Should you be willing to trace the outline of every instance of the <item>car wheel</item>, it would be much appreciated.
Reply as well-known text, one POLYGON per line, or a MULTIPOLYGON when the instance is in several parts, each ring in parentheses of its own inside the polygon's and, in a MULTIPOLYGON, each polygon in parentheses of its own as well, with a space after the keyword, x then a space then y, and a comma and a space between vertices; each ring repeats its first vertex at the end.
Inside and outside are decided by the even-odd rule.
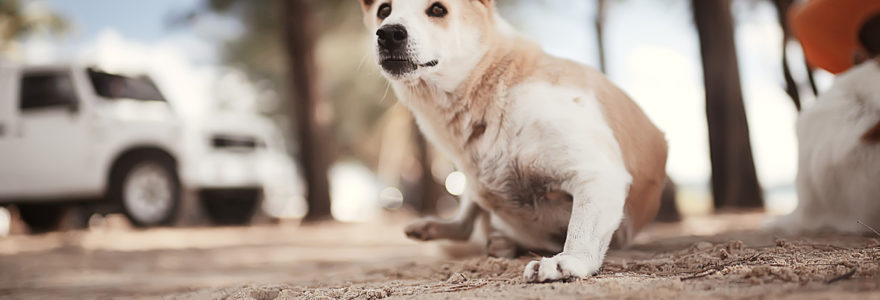
POLYGON ((62 223, 67 207, 65 206, 54 204, 21 204, 16 206, 18 210, 20 219, 27 225, 31 233, 44 233, 58 230, 62 223))
POLYGON ((200 199, 205 212, 213 223, 220 225, 242 225, 249 224, 256 211, 262 193, 257 189, 247 189, 245 190, 218 190, 204 191, 200 192, 200 199))
POLYGON ((175 217, 179 208, 181 199, 181 186, 176 171, 176 165, 171 158, 161 153, 141 152, 129 156, 121 160, 111 176, 110 193, 111 199, 121 205, 123 212, 134 226, 140 227, 161 226, 171 224, 175 217))

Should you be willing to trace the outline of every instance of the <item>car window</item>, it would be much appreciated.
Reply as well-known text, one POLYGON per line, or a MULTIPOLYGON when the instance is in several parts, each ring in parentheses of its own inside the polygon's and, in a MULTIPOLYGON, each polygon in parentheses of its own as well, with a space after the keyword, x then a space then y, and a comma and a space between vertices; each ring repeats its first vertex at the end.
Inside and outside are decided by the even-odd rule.
POLYGON ((68 106, 76 101, 75 90, 70 75, 65 73, 40 73, 36 74, 27 74, 22 77, 20 97, 20 109, 25 110, 47 107, 68 106))
POLYGON ((215 135, 212 140, 213 147, 219 149, 228 149, 251 150, 258 148, 262 148, 266 146, 262 141, 255 137, 247 136, 223 135, 215 135))
POLYGON ((99 96, 110 99, 120 99, 120 98, 140 100, 165 101, 164 97, 152 81, 152 80, 144 76, 136 78, 102 72, 90 68, 88 71, 89 77, 93 85, 95 91, 99 96))

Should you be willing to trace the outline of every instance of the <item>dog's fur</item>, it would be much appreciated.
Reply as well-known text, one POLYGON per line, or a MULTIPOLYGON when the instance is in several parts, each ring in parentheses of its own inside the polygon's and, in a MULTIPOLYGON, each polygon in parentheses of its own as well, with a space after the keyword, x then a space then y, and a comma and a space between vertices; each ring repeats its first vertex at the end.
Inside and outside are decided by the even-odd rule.
POLYGON ((799 142, 799 168, 797 176, 797 190, 799 205, 793 213, 768 223, 770 229, 791 233, 806 231, 830 231, 856 233, 870 231, 858 221, 874 228, 880 228, 880 138, 880 61, 878 57, 862 63, 837 77, 831 89, 820 97, 813 106, 804 111, 798 120, 797 131, 799 142))
POLYGON ((859 40, 863 49, 855 49, 853 57, 855 67, 837 77, 831 89, 819 97, 814 105, 804 111, 798 119, 797 132, 799 143, 799 166, 796 185, 799 199, 798 207, 792 214, 771 220, 765 226, 772 230, 790 233, 824 231, 856 233, 868 232, 880 227, 880 186, 876 183, 880 175, 880 84, 880 14, 865 22, 859 32, 859 40))
POLYGON ((363 8, 366 26, 377 33, 376 58, 401 102, 409 107, 426 137, 467 175, 468 181, 458 215, 452 220, 420 220, 407 227, 407 235, 422 240, 445 239, 468 240, 480 215, 488 219, 488 251, 491 255, 513 257, 517 248, 532 251, 559 253, 553 257, 531 262, 524 271, 524 281, 543 282, 587 277, 597 272, 612 239, 622 245, 655 216, 666 177, 665 169, 667 145, 663 135, 628 96, 597 71, 570 61, 547 55, 535 44, 519 35, 495 13, 494 0, 359 0, 363 8), (435 4, 443 5, 445 17, 429 16, 435 4), (380 7, 387 12, 391 11, 385 19, 379 16, 380 7), (399 44, 388 46, 392 36, 399 44))

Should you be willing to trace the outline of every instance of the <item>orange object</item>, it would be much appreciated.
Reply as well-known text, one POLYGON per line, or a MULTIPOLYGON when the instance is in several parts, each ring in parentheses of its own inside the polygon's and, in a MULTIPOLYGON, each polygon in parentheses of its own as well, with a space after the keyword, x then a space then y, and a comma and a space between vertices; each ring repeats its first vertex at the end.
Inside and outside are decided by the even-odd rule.
POLYGON ((858 40, 858 34, 863 24, 872 17, 880 14, 880 0, 813 0, 801 5, 793 6, 789 13, 789 21, 793 34, 802 44, 806 58, 812 66, 821 68, 833 73, 841 73, 852 67, 853 54, 855 50, 863 48, 858 40))

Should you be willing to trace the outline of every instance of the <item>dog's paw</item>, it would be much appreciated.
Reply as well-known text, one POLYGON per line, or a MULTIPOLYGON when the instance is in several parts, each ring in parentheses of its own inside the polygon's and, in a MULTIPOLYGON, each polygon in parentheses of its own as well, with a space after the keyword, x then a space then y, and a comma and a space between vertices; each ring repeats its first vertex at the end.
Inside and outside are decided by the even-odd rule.
POLYGON ((528 263, 523 274, 523 281, 531 283, 538 283, 571 280, 590 277, 598 272, 599 264, 589 262, 582 258, 576 256, 563 254, 559 254, 551 258, 544 258, 528 263))
POLYGON ((420 219, 412 223, 405 228, 405 232, 408 237, 415 240, 426 241, 444 239, 463 241, 467 240, 471 234, 471 229, 459 222, 450 220, 440 220, 430 218, 426 219, 420 219))
POLYGON ((795 213, 783 216, 771 217, 766 218, 762 223, 760 227, 763 231, 786 235, 792 235, 816 229, 808 223, 803 221, 803 219, 795 211, 795 213))
POLYGON ((428 219, 419 219, 405 227, 404 231, 407 237, 411 239, 423 241, 428 241, 434 239, 436 229, 433 227, 436 227, 436 221, 428 219))
POLYGON ((509 238, 501 234, 497 233, 493 233, 489 235, 487 246, 487 252, 490 257, 505 258, 513 258, 516 256, 517 248, 516 243, 509 238))
POLYGON ((771 217, 768 217, 763 220, 759 228, 764 231, 778 233, 786 233, 797 225, 793 224, 791 216, 775 216, 771 217))

